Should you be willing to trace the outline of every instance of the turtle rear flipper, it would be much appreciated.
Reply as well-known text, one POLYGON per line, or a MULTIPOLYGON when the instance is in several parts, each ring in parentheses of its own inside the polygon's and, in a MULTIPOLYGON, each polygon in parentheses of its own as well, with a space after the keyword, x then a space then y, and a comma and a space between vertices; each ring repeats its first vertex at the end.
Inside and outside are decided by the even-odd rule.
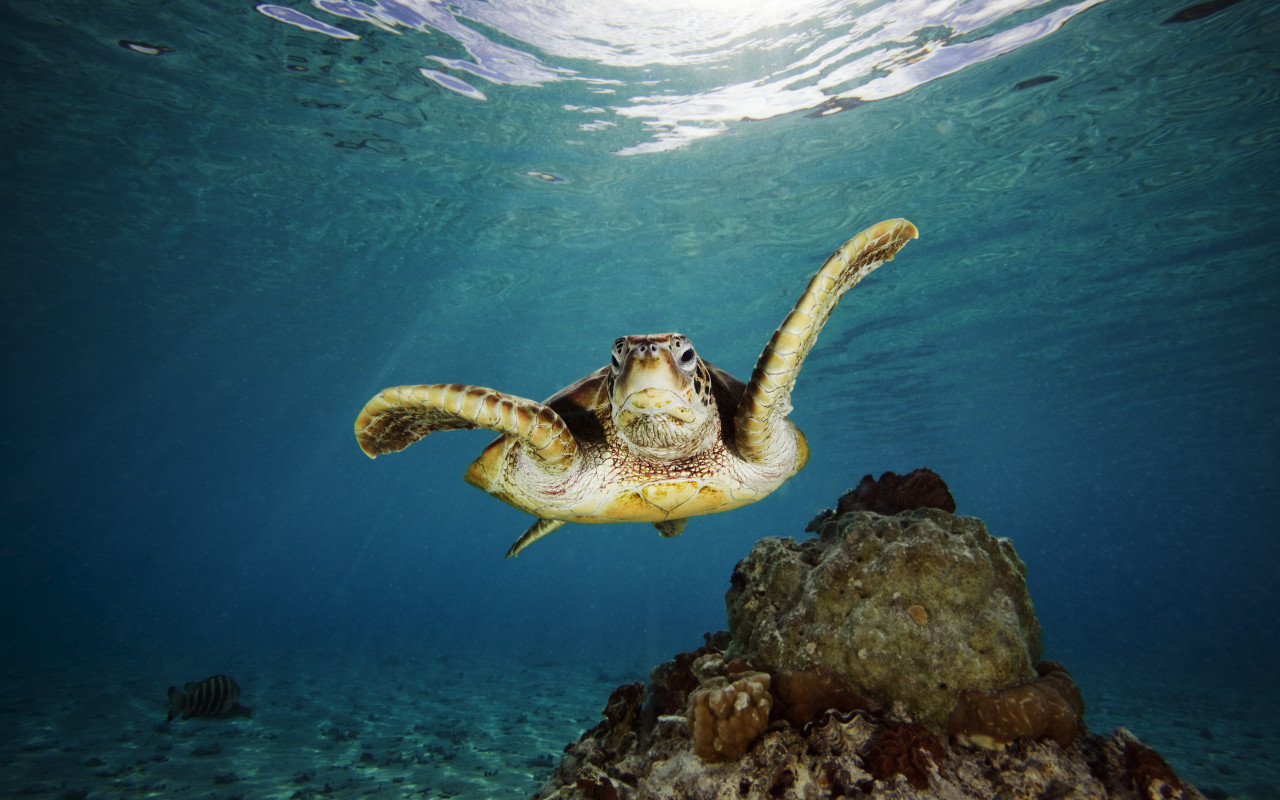
POLYGON ((758 360, 735 413, 735 445, 740 458, 758 464, 773 462, 772 452, 779 444, 783 420, 791 410, 790 395, 803 362, 842 295, 883 263, 893 258, 897 251, 918 234, 914 225, 904 219, 892 219, 873 225, 850 240, 832 254, 810 281, 801 297, 768 342, 758 360))
POLYGON ((687 522, 687 519, 682 518, 662 521, 653 524, 663 538, 673 538, 680 535, 683 531, 687 522))
POLYGON ((401 450, 433 432, 445 430, 484 428, 522 440, 548 470, 561 470, 568 467, 577 452, 577 442, 562 418, 551 408, 535 401, 477 386, 457 384, 433 384, 393 387, 383 390, 368 401, 356 418, 355 433, 361 449, 371 457, 401 450))
POLYGON ((558 520, 542 518, 536 522, 523 534, 517 540, 509 549, 506 555, 507 559, 513 558, 529 545, 541 538, 557 530, 567 523, 563 520, 558 520))

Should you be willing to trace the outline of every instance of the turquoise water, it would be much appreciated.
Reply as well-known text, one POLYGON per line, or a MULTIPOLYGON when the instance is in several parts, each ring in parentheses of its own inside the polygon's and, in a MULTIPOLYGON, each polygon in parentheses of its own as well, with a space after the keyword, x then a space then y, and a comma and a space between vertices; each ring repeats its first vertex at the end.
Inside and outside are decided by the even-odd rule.
MULTIPOLYGON (((1276 208, 1280 5, 1246 0, 1193 20, 1168 23, 1188 2, 1044 3, 963 25, 949 4, 820 4, 785 18, 729 20, 711 4, 599 20, 544 6, 459 4, 424 30, 384 27, 301 4, 295 9, 359 39, 306 31, 244 5, 179 1, 156 7, 122 2, 3 4, 3 370, 0 590, 5 669, 28 673, 62 663, 143 664, 183 681, 234 668, 240 654, 393 655, 528 652, 562 660, 608 657, 641 671, 724 626, 723 595, 733 566, 762 535, 801 536, 806 522, 864 474, 929 466, 947 479, 962 513, 981 517, 1025 559, 1048 650, 1090 684, 1169 682, 1276 709, 1268 668, 1277 652, 1280 286, 1276 208), (568 526, 508 563, 501 557, 530 520, 459 481, 489 435, 454 432, 370 463, 352 441, 360 405, 384 385, 461 381, 539 399, 604 364, 617 335, 677 330, 691 337, 702 356, 742 378, 814 269, 833 248, 869 224, 901 215, 922 235, 844 299, 799 378, 793 416, 814 450, 810 466, 766 501, 738 512, 692 520, 681 538, 661 540, 649 526, 568 526)), ((1245 779, 1196 771, 1191 779, 1238 788, 1245 779)))

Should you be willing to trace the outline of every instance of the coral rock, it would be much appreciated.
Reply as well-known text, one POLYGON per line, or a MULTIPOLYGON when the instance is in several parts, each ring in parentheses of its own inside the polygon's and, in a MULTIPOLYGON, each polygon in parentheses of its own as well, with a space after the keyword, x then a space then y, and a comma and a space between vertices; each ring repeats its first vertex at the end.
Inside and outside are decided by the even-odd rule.
POLYGON ((1127 742, 1124 751, 1124 759, 1125 767, 1139 796, 1148 800, 1173 800, 1184 797, 1184 786, 1173 770, 1161 756, 1149 747, 1133 739, 1127 742))
MULTIPOLYGON (((1205 800, 1192 785, 1182 784, 1181 794, 1166 792, 1158 782, 1134 789, 1144 764, 1156 763, 1145 747, 1121 727, 1111 738, 1085 733, 1070 747, 1065 749, 1052 742, 1024 741, 1006 750, 969 750, 928 738, 920 726, 875 712, 827 713, 800 727, 780 721, 771 724, 739 759, 709 763, 697 757, 685 717, 652 717, 622 737, 609 718, 616 718, 625 726, 633 713, 614 713, 566 748, 564 756, 536 797, 542 800, 703 800, 860 797, 869 800, 972 800, 1050 798, 1063 800, 1205 800)), ((630 689, 614 695, 631 710, 637 704, 630 689)), ((710 679, 725 684, 727 676, 710 679)))
POLYGON ((846 712, 857 710, 872 710, 878 706, 874 702, 856 692, 840 674, 830 667, 818 666, 803 670, 785 669, 773 676, 772 691, 774 697, 773 718, 786 720, 797 727, 802 726, 814 720, 824 712, 831 710, 846 712))
POLYGON ((577 780, 576 785, 582 792, 583 800, 619 800, 619 795, 612 781, 605 775, 596 773, 590 770, 584 770, 577 780))
POLYGON ((1035 665, 1040 679, 994 692, 967 690, 962 692, 948 722, 948 733, 960 744, 998 750, 1017 739, 1052 739, 1064 748, 1075 740, 1083 728, 1084 703, 1078 688, 1068 672, 1061 665, 1051 661, 1043 661, 1035 665))
POLYGON ((713 678, 690 695, 687 715, 688 725, 693 738, 695 753, 706 762, 734 760, 741 757, 751 743, 763 733, 768 724, 772 698, 769 691, 771 679, 766 673, 752 672, 743 674, 731 681, 727 678, 713 678))
POLYGON ((570 746, 536 797, 540 800, 696 800, 863 798, 867 800, 1048 800, 1205 800, 1195 787, 1178 781, 1161 759, 1121 727, 1110 738, 1089 733, 1078 723, 1084 704, 1069 674, 1053 662, 1038 663, 1039 633, 1023 583, 1025 570, 1007 541, 990 538, 981 523, 925 508, 890 518, 865 511, 823 521, 818 541, 762 540, 736 569, 727 600, 733 639, 723 653, 724 637, 708 637, 707 646, 654 668, 649 686, 627 685, 610 695, 602 721, 570 746), (1048 715, 1039 732, 1007 749, 969 749, 938 738, 928 729, 941 703, 953 709, 960 687, 994 690, 1025 685, 1071 714, 1048 715), (880 706, 850 710, 849 692, 867 695, 873 687, 880 706))
POLYGON ((634 728, 639 711, 640 703, 644 695, 644 689, 643 684, 637 682, 620 686, 612 692, 603 713, 608 721, 615 727, 634 728))
POLYGON ((937 509, 920 509, 891 517, 858 510, 825 521, 816 540, 762 539, 735 569, 726 600, 732 643, 725 656, 743 659, 768 672, 826 666, 842 676, 854 691, 887 705, 900 700, 913 719, 941 732, 962 688, 990 690, 1033 680, 1040 651, 1039 628, 1025 582, 1026 569, 1007 540, 992 537, 979 519, 955 516, 937 509))
POLYGON ((956 504, 947 486, 940 476, 928 469, 917 469, 901 477, 892 472, 884 472, 878 480, 874 480, 871 475, 864 476, 857 487, 848 491, 838 500, 836 515, 855 510, 873 511, 882 514, 891 515, 918 508, 935 508, 951 513, 955 512, 956 504))
POLYGON ((928 788, 930 770, 944 761, 945 751, 942 742, 932 732, 920 725, 912 723, 888 723, 876 734, 867 757, 868 768, 877 780, 886 780, 898 774, 904 775, 913 788, 924 791, 928 788))
POLYGON ((681 713, 685 709, 688 694, 699 685, 699 680, 693 671, 693 663, 702 656, 716 651, 708 646, 694 651, 677 654, 672 660, 654 668, 650 675, 652 690, 651 704, 656 716, 681 713))

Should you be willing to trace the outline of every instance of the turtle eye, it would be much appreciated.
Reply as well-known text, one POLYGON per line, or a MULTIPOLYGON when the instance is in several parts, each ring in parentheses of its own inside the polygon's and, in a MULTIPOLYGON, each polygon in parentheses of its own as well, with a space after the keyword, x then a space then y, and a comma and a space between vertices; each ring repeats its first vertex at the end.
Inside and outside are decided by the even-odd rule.
POLYGON ((679 360, 682 367, 687 367, 693 364, 696 358, 695 350, 691 347, 686 347, 680 355, 679 360))
POLYGON ((625 337, 621 337, 615 340, 611 353, 611 368, 615 373, 621 369, 621 354, 625 349, 626 342, 625 337))

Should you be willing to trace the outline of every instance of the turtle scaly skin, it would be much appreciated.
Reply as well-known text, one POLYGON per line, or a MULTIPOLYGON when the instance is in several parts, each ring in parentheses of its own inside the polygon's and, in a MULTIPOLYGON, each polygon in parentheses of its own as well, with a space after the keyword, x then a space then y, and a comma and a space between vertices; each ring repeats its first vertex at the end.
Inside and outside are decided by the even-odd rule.
POLYGON ((880 223, 855 236, 832 254, 810 281, 800 299, 769 340, 756 363, 748 389, 736 410, 736 446, 742 458, 758 461, 771 459, 768 450, 777 443, 772 431, 776 421, 787 416, 792 409, 790 395, 804 360, 841 297, 918 235, 915 225, 899 218, 880 223))
POLYGON ((791 392, 804 360, 841 296, 918 234, 914 226, 904 220, 889 220, 868 228, 841 247, 823 265, 761 353, 748 385, 698 357, 688 338, 676 333, 625 336, 615 341, 610 365, 589 374, 542 403, 480 387, 454 383, 386 388, 368 402, 355 421, 356 439, 369 457, 400 450, 435 431, 481 427, 501 434, 469 467, 464 480, 539 518, 509 550, 508 558, 565 523, 651 522, 666 537, 680 534, 688 517, 729 510, 764 498, 806 464, 809 449, 802 433, 788 419, 791 392))
POLYGON ((563 421, 545 406, 533 401, 481 387, 458 384, 435 384, 393 387, 383 390, 366 404, 357 421, 357 440, 370 459, 382 453, 399 451, 430 433, 444 430, 486 428, 524 441, 529 452, 549 471, 563 471, 572 461, 577 449, 576 442, 563 421))

